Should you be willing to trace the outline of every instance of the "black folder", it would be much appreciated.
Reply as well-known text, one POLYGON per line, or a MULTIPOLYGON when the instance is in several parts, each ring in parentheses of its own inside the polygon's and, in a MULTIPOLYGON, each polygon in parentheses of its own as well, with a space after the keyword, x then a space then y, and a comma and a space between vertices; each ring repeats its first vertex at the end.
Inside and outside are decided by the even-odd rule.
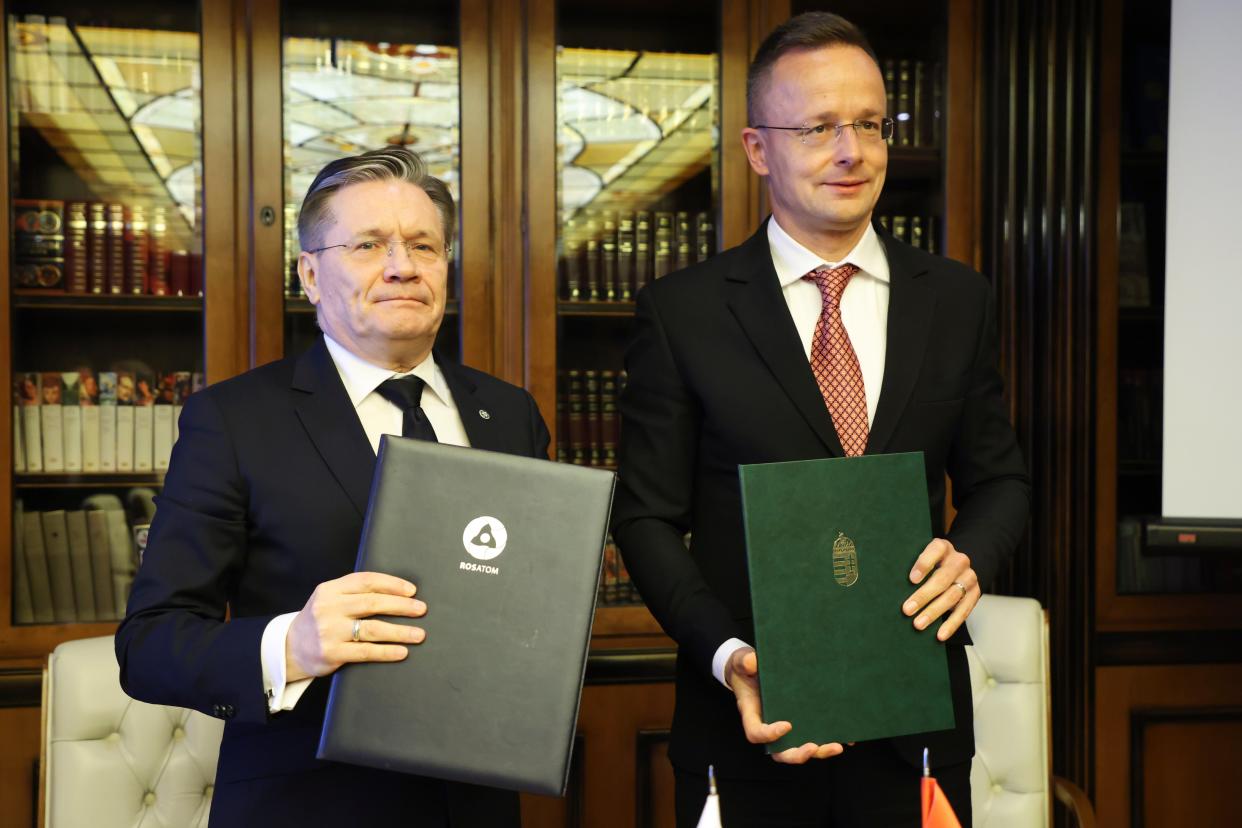
POLYGON ((388 573, 413 581, 429 610, 422 619, 386 619, 423 626, 428 636, 402 662, 351 664, 334 673, 318 756, 323 759, 547 795, 562 795, 566 786, 615 477, 611 472, 492 452, 386 436, 381 442, 356 569, 388 573))

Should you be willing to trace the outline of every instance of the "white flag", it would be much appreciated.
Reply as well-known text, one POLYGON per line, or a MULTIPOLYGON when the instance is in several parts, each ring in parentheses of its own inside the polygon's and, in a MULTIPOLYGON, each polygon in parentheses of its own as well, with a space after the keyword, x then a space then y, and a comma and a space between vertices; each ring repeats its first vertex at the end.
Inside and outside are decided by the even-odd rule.
POLYGON ((722 828, 719 800, 713 766, 709 766, 709 793, 696 828, 722 828))

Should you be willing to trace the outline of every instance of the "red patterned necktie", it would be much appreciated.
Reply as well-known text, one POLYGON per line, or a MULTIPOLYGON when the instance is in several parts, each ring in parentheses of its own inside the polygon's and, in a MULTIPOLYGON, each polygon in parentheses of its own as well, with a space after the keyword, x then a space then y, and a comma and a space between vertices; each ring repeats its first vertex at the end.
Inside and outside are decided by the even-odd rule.
POLYGON ((834 268, 821 268, 801 277, 818 285, 822 298, 822 309, 816 327, 811 349, 810 364, 846 456, 863 455, 868 437, 868 412, 863 377, 858 359, 843 323, 840 308, 840 299, 850 279, 860 269, 850 263, 834 268))

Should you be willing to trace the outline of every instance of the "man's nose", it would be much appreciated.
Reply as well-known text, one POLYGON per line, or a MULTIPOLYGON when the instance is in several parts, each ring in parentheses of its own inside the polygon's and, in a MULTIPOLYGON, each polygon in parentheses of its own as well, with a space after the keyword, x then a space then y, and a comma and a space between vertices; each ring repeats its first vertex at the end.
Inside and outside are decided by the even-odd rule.
POLYGON ((834 163, 843 166, 852 166, 858 162, 862 153, 861 140, 853 126, 848 125, 842 127, 840 133, 833 140, 833 157, 834 163))
POLYGON ((389 246, 385 267, 385 277, 391 280, 408 280, 419 276, 419 269, 411 254, 404 244, 394 244, 389 246))

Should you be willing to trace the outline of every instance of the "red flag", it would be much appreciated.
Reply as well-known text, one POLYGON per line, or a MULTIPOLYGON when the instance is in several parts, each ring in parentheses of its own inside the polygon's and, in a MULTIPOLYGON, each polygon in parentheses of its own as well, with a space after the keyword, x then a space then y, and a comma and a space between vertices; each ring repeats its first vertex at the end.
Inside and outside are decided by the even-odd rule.
POLYGON ((922 828, 962 828, 960 823, 946 797, 935 779, 929 776, 924 776, 921 781, 922 819, 922 828))
POLYGON ((923 750, 923 776, 921 782, 921 800, 922 828, 962 828, 947 798, 934 778, 930 776, 928 749, 923 750))

